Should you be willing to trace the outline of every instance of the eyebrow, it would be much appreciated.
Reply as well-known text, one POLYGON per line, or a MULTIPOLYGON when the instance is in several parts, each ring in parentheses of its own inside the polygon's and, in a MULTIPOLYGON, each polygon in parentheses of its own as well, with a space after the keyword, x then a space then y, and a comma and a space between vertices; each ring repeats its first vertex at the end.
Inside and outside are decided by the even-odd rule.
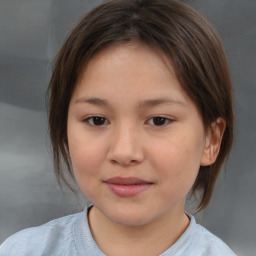
POLYGON ((139 107, 152 107, 163 104, 173 104, 171 105, 175 104, 183 106, 188 106, 185 103, 179 100, 171 98, 166 97, 162 97, 160 98, 144 100, 138 103, 139 107))
POLYGON ((103 99, 97 98, 82 98, 78 99, 74 102, 77 103, 88 103, 94 105, 103 106, 107 106, 109 105, 108 101, 103 99))
MULTIPOLYGON (((157 106, 163 104, 175 104, 186 107, 187 106, 184 102, 179 100, 166 97, 160 97, 162 98, 151 99, 147 99, 142 101, 138 103, 138 107, 141 108, 152 107, 157 106)), ((107 100, 99 98, 80 98, 75 101, 75 103, 86 103, 98 106, 110 107, 110 103, 107 100)))

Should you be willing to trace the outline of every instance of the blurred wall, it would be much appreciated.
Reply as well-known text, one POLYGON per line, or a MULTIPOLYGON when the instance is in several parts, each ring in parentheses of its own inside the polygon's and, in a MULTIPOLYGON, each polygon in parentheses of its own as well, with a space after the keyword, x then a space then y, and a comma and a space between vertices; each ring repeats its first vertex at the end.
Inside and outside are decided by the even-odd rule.
MULTIPOLYGON (((85 199, 81 196, 74 196, 67 190, 60 190, 53 174, 47 132, 47 120, 44 95, 51 72, 51 66, 50 62, 68 34, 70 30, 83 14, 104 1, 76 0, 0 0, 0 243, 10 235, 24 228, 42 224, 52 219, 79 211, 84 207, 85 199)), ((198 221, 224 240, 240 255, 255 255, 256 247, 256 207, 255 203, 256 193, 255 185, 256 179, 256 64, 256 0, 192 0, 188 2, 208 18, 221 35, 229 60, 234 88, 234 97, 236 121, 234 146, 226 169, 226 173, 220 177, 213 200, 206 212, 197 216, 198 221)))

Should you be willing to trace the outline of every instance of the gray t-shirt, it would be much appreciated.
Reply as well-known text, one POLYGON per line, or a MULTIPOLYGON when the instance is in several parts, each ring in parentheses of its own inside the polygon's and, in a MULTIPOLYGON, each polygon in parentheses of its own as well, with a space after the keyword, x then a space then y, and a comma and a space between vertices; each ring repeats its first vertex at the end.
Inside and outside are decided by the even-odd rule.
MULTIPOLYGON (((29 228, 21 231, 8 238, 0 247, 0 256, 52 256, 103 256, 105 255, 97 246, 93 238, 88 224, 87 215, 88 208, 86 207, 83 212, 56 219, 38 227, 29 228)), ((217 237, 200 225, 196 223, 194 217, 190 215, 190 224, 186 230, 176 242, 176 243, 159 256, 233 256, 235 255, 227 245, 217 237)))

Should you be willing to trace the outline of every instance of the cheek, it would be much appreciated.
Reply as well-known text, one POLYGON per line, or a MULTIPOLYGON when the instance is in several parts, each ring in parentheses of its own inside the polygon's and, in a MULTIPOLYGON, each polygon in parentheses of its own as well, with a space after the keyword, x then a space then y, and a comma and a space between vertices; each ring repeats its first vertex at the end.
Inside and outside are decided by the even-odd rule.
POLYGON ((199 141, 201 141, 196 138, 190 138, 186 135, 182 136, 178 136, 174 139, 169 139, 162 143, 158 144, 152 148, 151 156, 152 164, 160 177, 162 182, 169 182, 174 187, 178 190, 183 186, 188 187, 192 186, 197 175, 199 170, 202 151, 202 148, 199 141))
POLYGON ((70 134, 68 138, 69 144, 69 150, 72 164, 74 172, 76 178, 81 178, 90 176, 98 172, 102 163, 103 163, 105 157, 104 153, 104 149, 102 143, 95 138, 89 136, 85 136, 81 133, 77 132, 76 133, 70 134))
POLYGON ((88 198, 92 199, 94 195, 93 191, 100 185, 99 181, 96 177, 100 176, 100 172, 104 158, 103 148, 97 143, 91 143, 90 139, 86 140, 76 139, 70 137, 69 150, 70 148, 70 155, 73 168, 74 175, 77 183, 80 189, 84 195, 88 198))
POLYGON ((71 161, 73 166, 74 172, 83 174, 90 173, 94 173, 97 168, 100 162, 100 159, 99 150, 93 150, 93 148, 92 147, 84 146, 82 149, 81 147, 71 148, 70 151, 71 161))

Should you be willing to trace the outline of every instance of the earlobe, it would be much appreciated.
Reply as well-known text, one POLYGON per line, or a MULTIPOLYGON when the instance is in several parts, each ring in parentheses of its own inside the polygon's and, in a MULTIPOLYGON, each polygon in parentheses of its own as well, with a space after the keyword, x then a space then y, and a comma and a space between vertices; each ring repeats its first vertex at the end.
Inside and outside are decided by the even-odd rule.
POLYGON ((226 121, 222 118, 220 117, 215 120, 207 130, 206 138, 204 150, 201 160, 200 165, 203 166, 207 166, 212 164, 216 161, 220 148, 223 136, 226 126, 226 121))

